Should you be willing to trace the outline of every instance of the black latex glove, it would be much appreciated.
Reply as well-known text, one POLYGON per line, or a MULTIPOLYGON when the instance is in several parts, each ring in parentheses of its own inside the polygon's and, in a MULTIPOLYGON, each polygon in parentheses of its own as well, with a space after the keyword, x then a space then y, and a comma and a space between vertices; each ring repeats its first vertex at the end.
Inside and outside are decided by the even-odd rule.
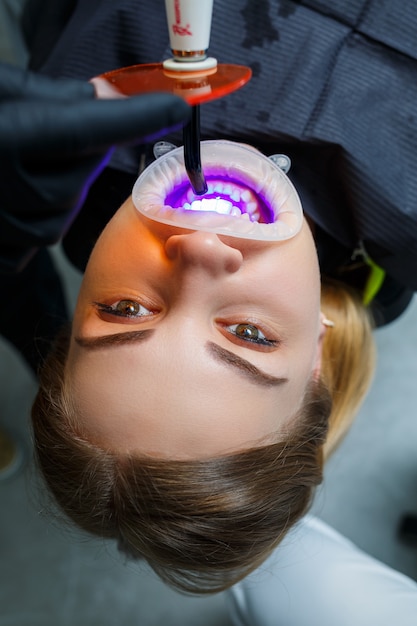
POLYGON ((96 100, 93 86, 86 82, 60 79, 53 80, 0 63, 0 272, 18 272, 38 248, 55 243, 61 238, 75 217, 91 184, 106 165, 114 145, 152 140, 188 120, 190 109, 182 99, 164 92, 128 98, 96 100))

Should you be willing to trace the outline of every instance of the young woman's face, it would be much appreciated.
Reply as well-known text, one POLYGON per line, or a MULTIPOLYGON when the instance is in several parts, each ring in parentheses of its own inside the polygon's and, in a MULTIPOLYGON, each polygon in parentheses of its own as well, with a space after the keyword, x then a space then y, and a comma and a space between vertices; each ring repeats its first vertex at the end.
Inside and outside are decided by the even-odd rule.
POLYGON ((307 383, 319 368, 322 327, 320 316, 320 279, 315 247, 307 222, 295 237, 282 242, 260 242, 164 225, 141 216, 129 198, 109 223, 96 244, 87 267, 75 313, 67 371, 69 388, 79 422, 97 444, 118 451, 133 452, 166 458, 191 459, 209 457, 255 445, 261 439, 286 431, 300 406, 307 383))

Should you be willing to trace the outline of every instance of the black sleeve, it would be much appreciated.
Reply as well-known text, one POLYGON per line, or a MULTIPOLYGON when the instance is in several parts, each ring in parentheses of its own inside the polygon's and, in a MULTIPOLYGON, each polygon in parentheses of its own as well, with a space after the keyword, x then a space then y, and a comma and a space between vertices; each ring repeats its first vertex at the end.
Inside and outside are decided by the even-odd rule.
POLYGON ((21 20, 21 28, 30 57, 29 68, 41 66, 51 53, 62 32, 71 16, 78 0, 27 0, 23 9, 21 20))

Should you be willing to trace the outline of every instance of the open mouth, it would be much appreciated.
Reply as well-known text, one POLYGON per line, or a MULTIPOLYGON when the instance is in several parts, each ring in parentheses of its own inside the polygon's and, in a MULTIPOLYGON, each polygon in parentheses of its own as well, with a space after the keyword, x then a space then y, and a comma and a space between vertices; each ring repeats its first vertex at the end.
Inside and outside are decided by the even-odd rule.
POLYGON ((191 186, 188 182, 176 188, 166 197, 165 204, 175 209, 184 211, 211 212, 260 223, 273 223, 275 219, 273 210, 267 206, 266 202, 251 189, 237 181, 216 176, 206 175, 208 190, 203 197, 195 195, 191 186))
POLYGON ((248 147, 230 141, 207 141, 201 143, 202 162, 208 189, 204 196, 195 196, 185 171, 182 147, 174 150, 159 158, 144 171, 136 182, 132 192, 133 201, 137 209, 147 217, 163 223, 194 230, 203 230, 236 237, 269 241, 285 240, 295 236, 302 226, 302 208, 297 193, 288 178, 270 159, 248 147))

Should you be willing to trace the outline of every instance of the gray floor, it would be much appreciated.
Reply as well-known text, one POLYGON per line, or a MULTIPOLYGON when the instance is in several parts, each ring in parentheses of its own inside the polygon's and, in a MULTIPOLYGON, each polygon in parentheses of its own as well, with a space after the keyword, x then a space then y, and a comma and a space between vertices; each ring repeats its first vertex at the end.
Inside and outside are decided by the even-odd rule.
MULTIPOLYGON (((89 539, 52 521, 43 511, 43 499, 35 480, 32 466, 29 461, 18 474, 0 483, 1 504, 0 509, 0 626, 163 626, 229 626, 224 595, 202 598, 184 597, 165 587, 147 570, 124 565, 112 545, 89 539)), ((396 528, 401 514, 409 509, 417 512, 417 303, 414 303, 399 321, 377 332, 379 359, 374 385, 349 436, 327 466, 325 481, 315 501, 314 511, 373 555, 417 580, 417 548, 404 547, 396 539, 396 528)), ((35 391, 35 383, 17 356, 4 343, 0 343, 0 363, 1 399, 0 426, 9 430, 24 442, 29 456, 31 450, 27 424, 29 407, 35 391)), ((75 297, 80 277, 61 260, 71 300, 75 297)))

